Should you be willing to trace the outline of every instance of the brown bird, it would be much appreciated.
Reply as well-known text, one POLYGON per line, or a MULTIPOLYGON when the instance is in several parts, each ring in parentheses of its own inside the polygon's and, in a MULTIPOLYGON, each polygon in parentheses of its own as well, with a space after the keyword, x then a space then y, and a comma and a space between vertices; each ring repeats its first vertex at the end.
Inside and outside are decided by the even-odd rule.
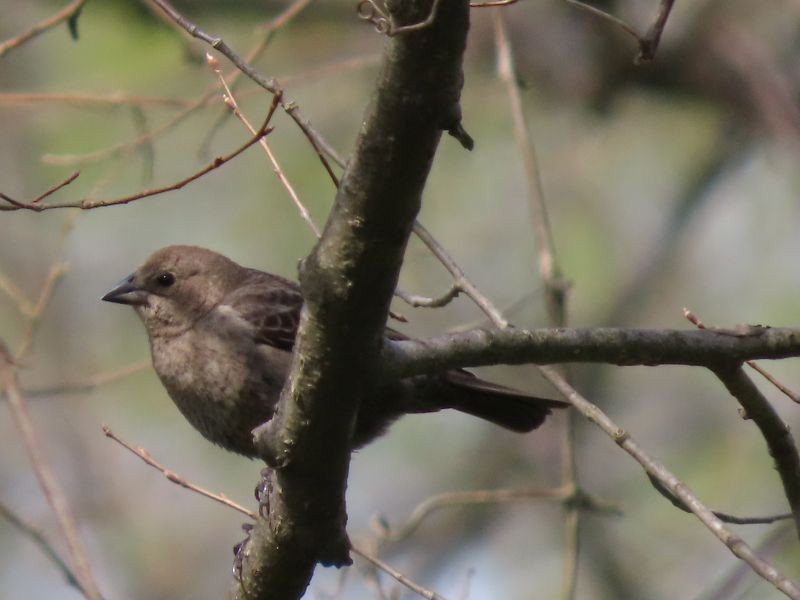
MULTIPOLYGON (((285 278, 242 266, 213 251, 193 246, 169 246, 154 253, 141 267, 106 294, 102 300, 131 305, 142 320, 149 337, 154 368, 171 398, 190 423, 207 439, 227 449, 248 456, 255 456, 251 431, 271 418, 289 370, 303 299, 298 286, 285 278)), ((354 449, 381 435, 392 422, 404 414, 433 412, 450 407, 518 432, 528 432, 540 426, 552 408, 564 408, 567 403, 539 398, 483 380, 464 370, 452 370, 440 375, 418 376, 388 383, 364 400, 360 408, 353 439, 354 449)), ((395 340, 409 338, 387 327, 386 337, 395 340)))

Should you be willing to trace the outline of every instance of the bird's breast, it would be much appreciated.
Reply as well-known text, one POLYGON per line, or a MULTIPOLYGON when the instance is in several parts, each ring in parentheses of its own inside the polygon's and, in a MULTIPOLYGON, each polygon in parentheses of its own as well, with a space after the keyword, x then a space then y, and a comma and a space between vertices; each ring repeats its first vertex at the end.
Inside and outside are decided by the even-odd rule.
POLYGON ((251 430, 270 418, 282 383, 271 374, 275 368, 257 346, 245 338, 229 331, 210 331, 196 327, 177 337, 151 339, 154 368, 170 396, 187 420, 207 439, 232 451, 252 455, 251 430))

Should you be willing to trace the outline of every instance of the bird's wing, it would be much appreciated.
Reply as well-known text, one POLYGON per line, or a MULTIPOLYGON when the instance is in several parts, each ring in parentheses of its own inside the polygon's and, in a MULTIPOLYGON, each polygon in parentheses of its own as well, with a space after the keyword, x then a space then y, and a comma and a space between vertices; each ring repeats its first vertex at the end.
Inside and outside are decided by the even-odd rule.
POLYGON ((224 303, 236 311, 237 315, 253 327, 255 342, 288 351, 293 351, 303 300, 297 284, 281 277, 255 270, 250 270, 244 283, 226 297, 224 303))
MULTIPOLYGON (((250 268, 245 282, 225 298, 224 303, 234 309, 239 317, 243 319, 254 328, 256 342, 276 347, 283 350, 292 351, 298 328, 303 299, 298 285, 294 281, 250 268)), ((386 338, 395 341, 411 339, 401 332, 388 327, 384 330, 386 338)))

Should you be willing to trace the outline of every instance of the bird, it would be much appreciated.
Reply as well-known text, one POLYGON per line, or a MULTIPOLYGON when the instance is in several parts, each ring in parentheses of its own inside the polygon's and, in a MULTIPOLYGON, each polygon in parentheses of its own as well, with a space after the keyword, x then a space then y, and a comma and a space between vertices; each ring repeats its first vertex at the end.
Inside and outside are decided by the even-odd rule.
MULTIPOLYGON (((257 456, 251 431, 269 420, 273 415, 289 372, 304 298, 298 284, 281 276, 242 266, 219 253, 198 246, 174 245, 157 250, 137 269, 102 297, 104 301, 132 306, 143 323, 149 339, 153 367, 171 399, 190 424, 209 441, 224 448, 252 458, 257 456)), ((390 424, 405 414, 434 412, 445 409, 454 409, 522 434, 538 428, 553 409, 564 408, 568 403, 534 396, 481 379, 464 369, 453 369, 439 374, 416 376, 386 383, 361 402, 352 438, 352 449, 357 449, 384 433, 390 424)), ((399 340, 411 339, 387 326, 384 339, 399 340)))

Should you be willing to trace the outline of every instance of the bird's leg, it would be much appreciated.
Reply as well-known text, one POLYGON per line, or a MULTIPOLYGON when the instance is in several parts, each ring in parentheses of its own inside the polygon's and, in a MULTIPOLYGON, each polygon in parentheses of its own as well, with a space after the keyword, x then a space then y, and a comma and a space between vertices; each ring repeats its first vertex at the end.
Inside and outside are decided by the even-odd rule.
MULTIPOLYGON (((254 490, 254 494, 258 504, 258 513, 262 518, 266 518, 269 513, 269 498, 272 487, 272 478, 273 470, 266 466, 261 472, 261 478, 254 490)), ((233 547, 234 556, 233 571, 233 576, 242 584, 242 572, 245 549, 250 540, 250 534, 254 526, 252 523, 244 523, 242 528, 246 535, 244 539, 233 547)))
POLYGON ((250 540, 250 533, 253 528, 253 524, 249 523, 244 523, 242 528, 246 535, 245 539, 233 546, 234 559, 233 566, 233 574, 240 584, 243 585, 242 576, 242 572, 244 556, 244 552, 243 551, 250 540))
POLYGON ((269 502, 270 496, 272 489, 272 482, 273 470, 269 467, 264 467, 261 471, 261 478, 254 491, 255 497, 258 503, 259 511, 259 515, 263 518, 267 518, 270 509, 269 502))

